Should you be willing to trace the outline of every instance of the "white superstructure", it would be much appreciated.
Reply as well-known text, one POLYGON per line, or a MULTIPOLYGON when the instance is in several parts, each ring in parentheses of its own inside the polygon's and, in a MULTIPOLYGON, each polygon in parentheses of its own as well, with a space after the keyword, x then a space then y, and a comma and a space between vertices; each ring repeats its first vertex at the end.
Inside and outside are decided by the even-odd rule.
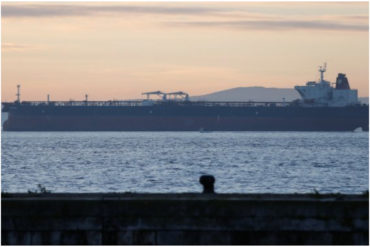
POLYGON ((326 62, 324 65, 319 67, 320 77, 320 81, 318 82, 310 81, 306 83, 306 86, 295 86, 295 88, 301 96, 303 105, 310 106, 346 106, 358 104, 357 90, 351 90, 347 79, 345 74, 339 73, 335 84, 335 88, 331 86, 330 82, 324 80, 324 72, 326 72, 326 62))

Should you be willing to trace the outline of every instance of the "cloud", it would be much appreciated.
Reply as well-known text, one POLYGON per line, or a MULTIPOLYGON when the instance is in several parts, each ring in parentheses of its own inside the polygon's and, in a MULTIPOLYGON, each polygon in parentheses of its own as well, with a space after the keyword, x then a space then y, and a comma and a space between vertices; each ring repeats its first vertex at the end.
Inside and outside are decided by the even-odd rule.
POLYGON ((193 21, 168 21, 163 23, 169 26, 181 27, 230 28, 241 30, 308 30, 357 31, 368 31, 368 15, 321 15, 306 17, 308 16, 290 16, 288 20, 286 16, 271 14, 264 14, 262 10, 258 13, 250 12, 251 8, 245 9, 219 7, 199 6, 176 6, 132 5, 121 5, 117 4, 103 5, 63 4, 36 4, 24 5, 2 4, 2 16, 6 18, 14 17, 19 18, 26 17, 30 18, 51 17, 63 17, 84 16, 122 14, 129 15, 146 14, 169 15, 185 15, 196 16, 193 21), (211 21, 211 17, 217 17, 211 21))
POLYGON ((248 21, 205 21, 183 22, 167 22, 166 25, 179 26, 202 27, 210 28, 211 27, 232 28, 246 30, 303 30, 311 29, 318 30, 323 30, 346 31, 368 31, 369 29, 368 24, 343 24, 336 22, 324 21, 306 20, 302 21, 296 20, 276 20, 272 21, 270 20, 252 21, 246 20, 248 21))
POLYGON ((369 20, 369 16, 359 15, 353 15, 349 16, 345 16, 345 18, 350 19, 357 20, 361 20, 368 21, 369 20))
POLYGON ((31 46, 29 45, 23 44, 7 43, 2 43, 2 50, 5 51, 18 51, 25 50, 31 48, 31 46))
POLYGON ((82 16, 99 14, 110 13, 120 13, 135 14, 139 13, 146 14, 165 14, 169 15, 188 14, 198 14, 213 13, 218 11, 212 8, 196 7, 172 7, 150 6, 129 6, 111 5, 99 6, 77 5, 30 5, 26 6, 2 5, 2 17, 48 17, 71 16, 82 16))

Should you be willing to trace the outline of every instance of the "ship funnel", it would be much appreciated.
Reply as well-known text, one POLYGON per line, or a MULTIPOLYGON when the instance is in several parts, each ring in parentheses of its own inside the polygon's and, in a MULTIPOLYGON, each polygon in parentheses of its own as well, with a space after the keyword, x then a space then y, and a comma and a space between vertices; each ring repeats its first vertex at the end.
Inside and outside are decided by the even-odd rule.
POLYGON ((339 73, 338 74, 336 81, 336 89, 350 89, 349 83, 347 78, 345 74, 339 73))

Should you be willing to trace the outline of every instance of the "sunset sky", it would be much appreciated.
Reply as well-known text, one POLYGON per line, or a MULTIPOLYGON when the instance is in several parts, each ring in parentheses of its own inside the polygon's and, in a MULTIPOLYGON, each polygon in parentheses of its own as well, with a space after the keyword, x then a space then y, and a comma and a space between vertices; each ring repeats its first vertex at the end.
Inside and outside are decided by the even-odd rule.
POLYGON ((296 2, 274 3, 237 2, 231 3, 209 2, 205 3, 197 2, 146 2, 61 2, 2 3, 2 101, 13 101, 16 97, 16 85, 21 84, 21 100, 46 100, 46 95, 50 94, 51 100, 83 100, 86 92, 91 100, 130 99, 141 98, 141 92, 156 90, 168 92, 181 90, 195 96, 235 87, 259 86, 291 88, 319 78, 318 66, 327 61, 326 79, 334 83, 338 72, 346 73, 352 88, 359 89, 359 96, 368 96, 369 86, 369 72, 368 3, 340 2, 296 2))

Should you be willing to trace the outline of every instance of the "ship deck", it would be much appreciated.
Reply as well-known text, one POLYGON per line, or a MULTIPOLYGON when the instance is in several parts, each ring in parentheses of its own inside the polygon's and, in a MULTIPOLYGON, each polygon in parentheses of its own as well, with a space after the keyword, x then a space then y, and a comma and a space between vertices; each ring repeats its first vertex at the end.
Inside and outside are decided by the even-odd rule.
POLYGON ((167 101, 159 100, 155 101, 137 100, 120 100, 98 101, 75 101, 71 100, 69 101, 23 101, 19 103, 17 102, 3 102, 2 105, 6 108, 13 105, 34 106, 63 106, 74 107, 72 106, 80 107, 85 106, 98 107, 122 107, 133 106, 131 107, 140 106, 167 105, 201 106, 212 107, 218 106, 229 107, 248 107, 255 106, 282 107, 287 106, 291 104, 291 102, 271 102, 241 101, 170 101, 172 100, 167 101))

